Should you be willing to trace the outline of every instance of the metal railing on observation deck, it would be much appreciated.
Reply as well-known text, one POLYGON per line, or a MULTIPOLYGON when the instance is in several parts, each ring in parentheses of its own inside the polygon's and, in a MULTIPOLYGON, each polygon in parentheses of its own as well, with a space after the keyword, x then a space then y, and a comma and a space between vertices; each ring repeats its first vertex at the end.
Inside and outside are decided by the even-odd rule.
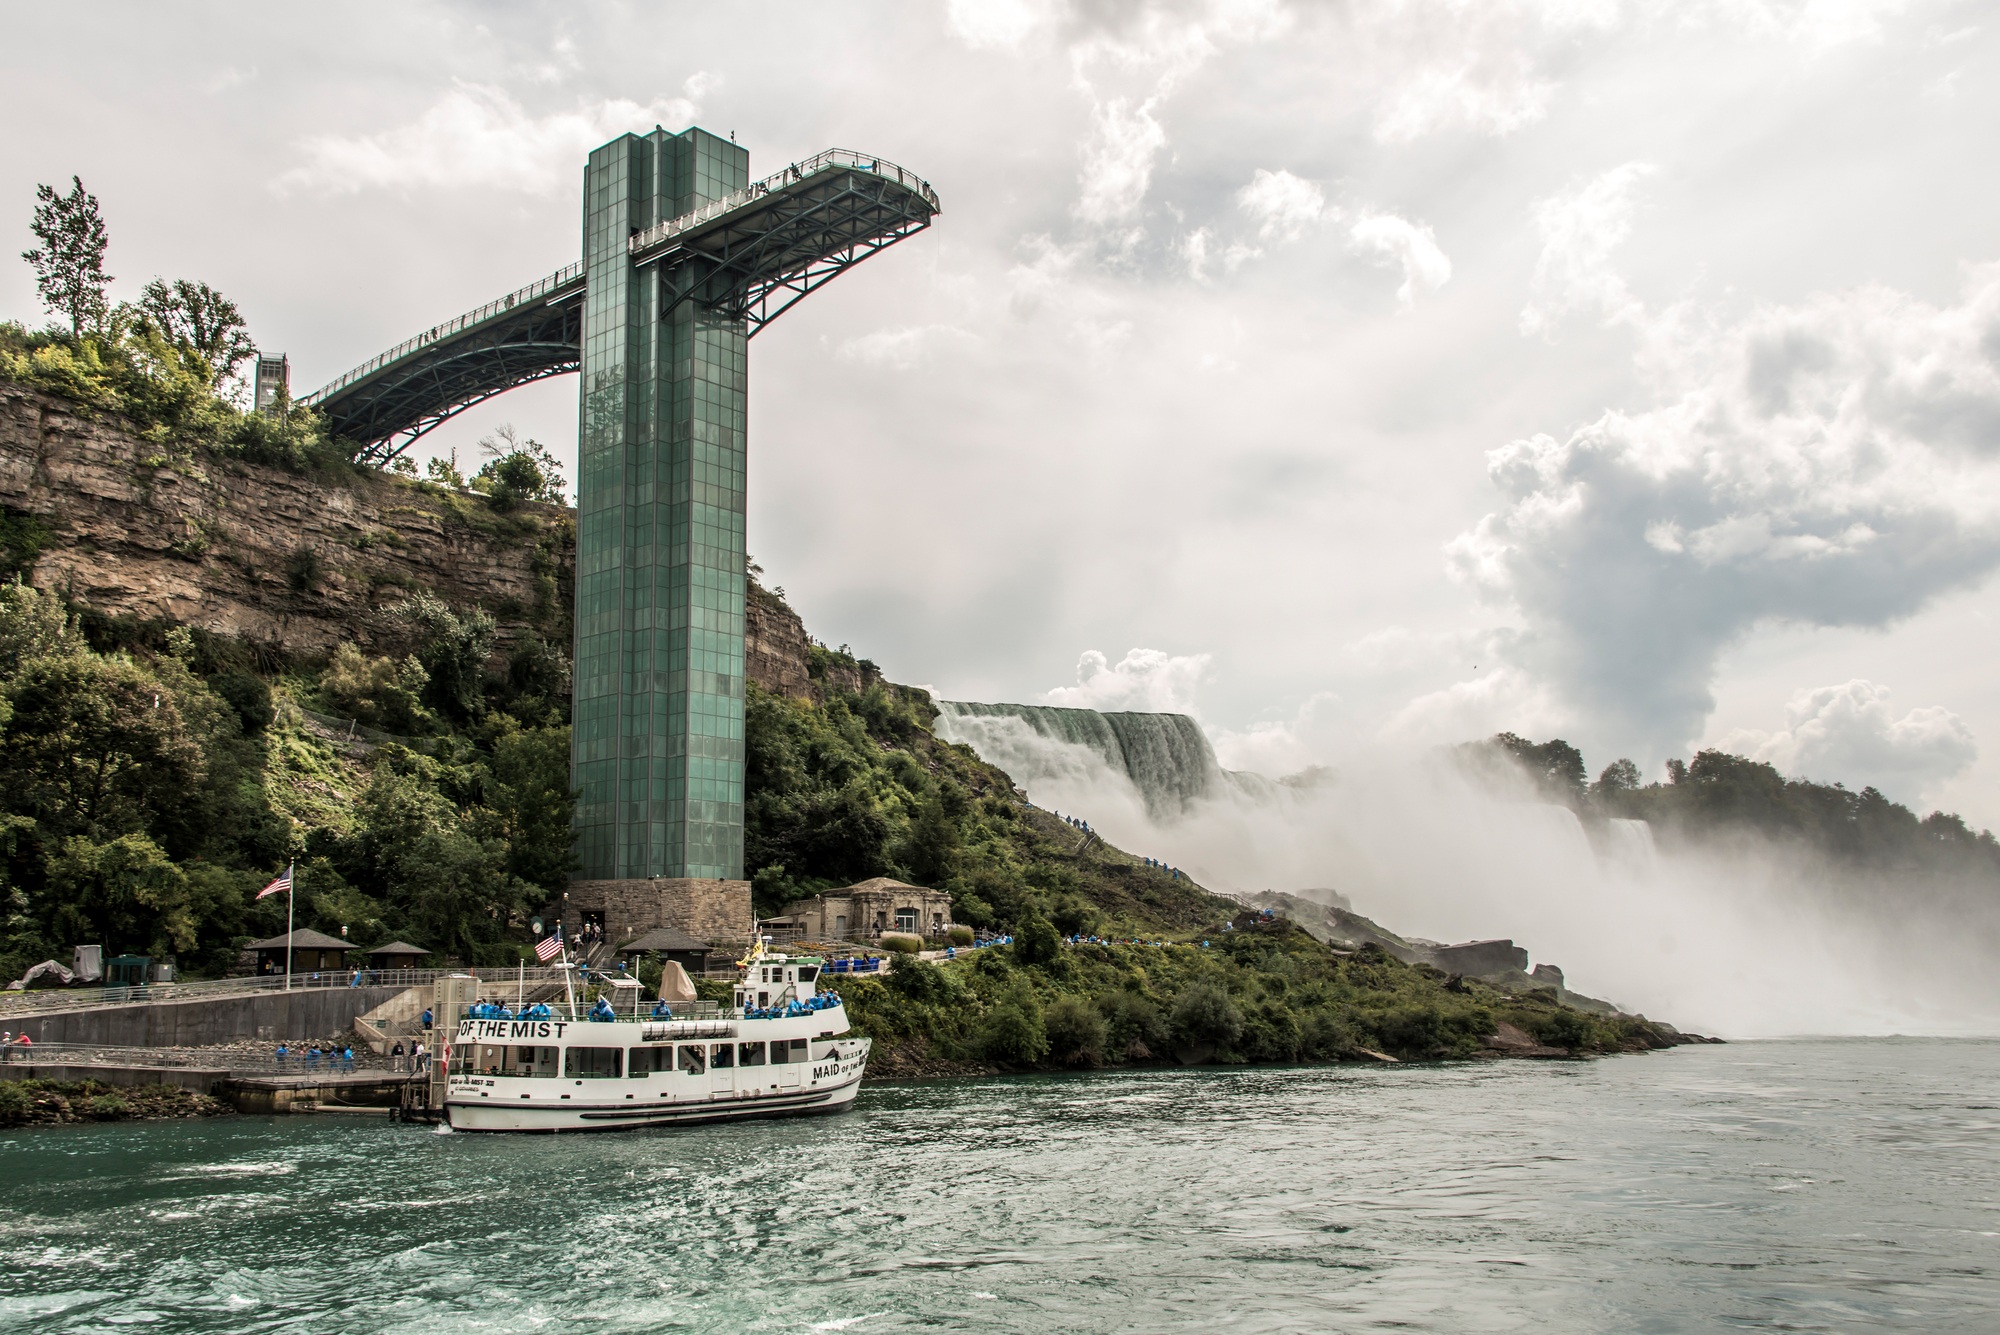
POLYGON ((892 180, 921 196, 934 213, 942 207, 931 185, 908 170, 879 157, 834 147, 683 215, 661 223, 630 238, 627 250, 636 256, 721 215, 751 203, 760 198, 824 172, 841 169, 861 170, 892 180))
POLYGON ((417 335, 372 358, 330 383, 298 399, 299 404, 315 405, 410 353, 444 340, 528 302, 544 298, 584 279, 584 265, 578 261, 534 283, 417 335))

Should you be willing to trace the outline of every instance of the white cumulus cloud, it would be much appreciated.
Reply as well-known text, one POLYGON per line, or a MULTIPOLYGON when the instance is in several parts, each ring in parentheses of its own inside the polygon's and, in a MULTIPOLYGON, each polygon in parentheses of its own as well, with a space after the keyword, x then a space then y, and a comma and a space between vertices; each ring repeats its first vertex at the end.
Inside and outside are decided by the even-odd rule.
POLYGON ((1890 689, 1861 678, 1802 691, 1787 704, 1785 728, 1775 732, 1737 731, 1721 739, 1721 748, 1770 762, 1785 773, 1821 781, 1872 784, 1896 797, 1911 798, 1936 782, 1956 776, 1977 760, 1978 746, 1971 729, 1953 711, 1937 706, 1912 709, 1899 717, 1890 704, 1890 689))
POLYGON ((1637 184, 1657 169, 1651 163, 1627 162, 1537 204, 1533 215, 1543 243, 1532 282, 1532 299, 1519 318, 1523 334, 1547 334, 1564 314, 1582 309, 1613 323, 1635 319, 1644 311, 1613 264, 1613 253, 1631 234, 1637 184))
POLYGON ((1054 688, 1045 693, 1045 700, 1052 705, 1099 710, 1194 713, 1197 688, 1208 674, 1211 658, 1209 654, 1171 655, 1155 649, 1133 648, 1115 665, 1100 650, 1087 650, 1079 658, 1076 686, 1054 688))
POLYGON ((1260 239, 1295 239, 1324 219, 1338 216, 1339 209, 1330 209, 1320 185, 1284 170, 1274 171, 1260 168, 1256 170, 1250 182, 1237 195, 1238 206, 1256 222, 1260 239))
POLYGON ((1540 434, 1490 451, 1488 472, 1504 503, 1446 548, 1456 577, 1519 610, 1527 626, 1507 651, 1615 745, 1671 754, 1699 734, 1719 650, 1767 619, 1833 626, 1881 626, 1915 613, 1936 595, 1982 578, 2000 563, 2000 263, 1968 268, 1958 301, 1939 307, 1882 287, 1860 288, 1680 333, 1664 363, 1678 380, 1657 408, 1608 412, 1562 439, 1540 434))
POLYGON ((308 137, 299 145, 303 161, 272 181, 278 192, 353 193, 369 189, 486 187, 539 195, 574 189, 579 162, 591 150, 620 134, 647 130, 657 123, 679 130, 695 120, 701 97, 715 82, 712 76, 697 73, 686 81, 682 96, 643 103, 618 98, 579 102, 574 108, 534 116, 502 87, 458 82, 411 123, 370 135, 325 134, 308 137))
POLYGON ((1284 29, 1288 18, 1276 0, 1208 0, 1188 6, 1147 6, 1117 16, 1101 14, 1105 26, 1088 28, 1069 50, 1075 84, 1091 99, 1091 134, 1080 147, 1081 166, 1076 215, 1086 223, 1101 227, 1124 223, 1137 214, 1149 191, 1157 159, 1170 142, 1160 114, 1179 86, 1226 46, 1268 39, 1284 29))
POLYGON ((1412 305, 1418 292, 1434 292, 1450 279, 1452 268, 1450 260, 1438 246, 1431 228, 1415 224, 1392 214, 1376 214, 1359 219, 1350 231, 1350 246, 1357 251, 1400 266, 1404 277, 1396 295, 1404 306, 1412 305))

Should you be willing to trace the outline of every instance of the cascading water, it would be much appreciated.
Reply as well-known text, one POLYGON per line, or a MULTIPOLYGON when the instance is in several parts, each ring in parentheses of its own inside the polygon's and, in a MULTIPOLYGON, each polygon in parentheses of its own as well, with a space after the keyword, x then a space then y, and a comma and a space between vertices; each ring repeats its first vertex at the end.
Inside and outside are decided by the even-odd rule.
POLYGON ((1095 757, 1106 769, 1125 778, 1154 819, 1169 818, 1185 812, 1194 802, 1214 795, 1238 775, 1226 777, 1197 721, 1180 714, 1098 711, 1047 706, 941 701, 937 732, 947 740, 966 744, 1031 790, 1091 768, 1083 756, 1061 754, 1071 748, 1095 757), (1024 743, 1030 738, 1059 748, 1024 743))

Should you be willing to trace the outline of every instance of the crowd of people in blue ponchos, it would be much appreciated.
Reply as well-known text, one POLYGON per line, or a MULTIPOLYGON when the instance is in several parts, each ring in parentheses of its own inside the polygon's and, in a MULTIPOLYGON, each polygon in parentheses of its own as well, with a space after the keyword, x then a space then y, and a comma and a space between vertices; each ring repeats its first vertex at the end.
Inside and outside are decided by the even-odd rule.
POLYGON ((758 1019, 772 1019, 804 1015, 831 1008, 839 1004, 837 995, 830 993, 819 993, 804 1001, 791 1000, 781 1007, 758 1008, 745 1007, 745 1018, 758 1019))
POLYGON ((553 1013, 548 1005, 540 1003, 520 1006, 518 1010, 509 1008, 504 1002, 482 1001, 470 1006, 467 1011, 468 1018, 481 1019, 526 1020, 551 1018, 553 1013))
POLYGON ((351 1045, 336 1046, 329 1044, 324 1047, 316 1043, 294 1051, 287 1043, 280 1042, 275 1049, 275 1060, 280 1067, 297 1064, 309 1072, 319 1071, 323 1061, 327 1070, 352 1072, 354 1068, 354 1055, 351 1045))
MULTIPOLYGON (((1182 879, 1184 873, 1178 868, 1153 857, 1142 857, 1142 864, 1150 869, 1159 870, 1167 874, 1174 880, 1182 879)), ((1050 814, 1074 828, 1087 834, 1095 833, 1089 822, 1085 819, 1066 815, 1058 811, 1051 810, 1050 814)))

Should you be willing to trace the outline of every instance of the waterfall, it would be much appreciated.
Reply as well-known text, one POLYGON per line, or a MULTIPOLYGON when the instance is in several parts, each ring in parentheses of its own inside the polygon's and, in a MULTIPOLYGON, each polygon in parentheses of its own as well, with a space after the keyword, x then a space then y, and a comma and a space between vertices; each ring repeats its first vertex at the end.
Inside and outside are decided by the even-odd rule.
POLYGON ((1180 815, 1197 801, 1229 787, 1268 783, 1257 776, 1238 776, 1222 769, 1197 721, 1181 714, 1099 711, 1048 706, 939 701, 938 735, 967 745, 1029 789, 1066 777, 1073 777, 1093 759, 1131 784, 1154 819, 1180 815))

